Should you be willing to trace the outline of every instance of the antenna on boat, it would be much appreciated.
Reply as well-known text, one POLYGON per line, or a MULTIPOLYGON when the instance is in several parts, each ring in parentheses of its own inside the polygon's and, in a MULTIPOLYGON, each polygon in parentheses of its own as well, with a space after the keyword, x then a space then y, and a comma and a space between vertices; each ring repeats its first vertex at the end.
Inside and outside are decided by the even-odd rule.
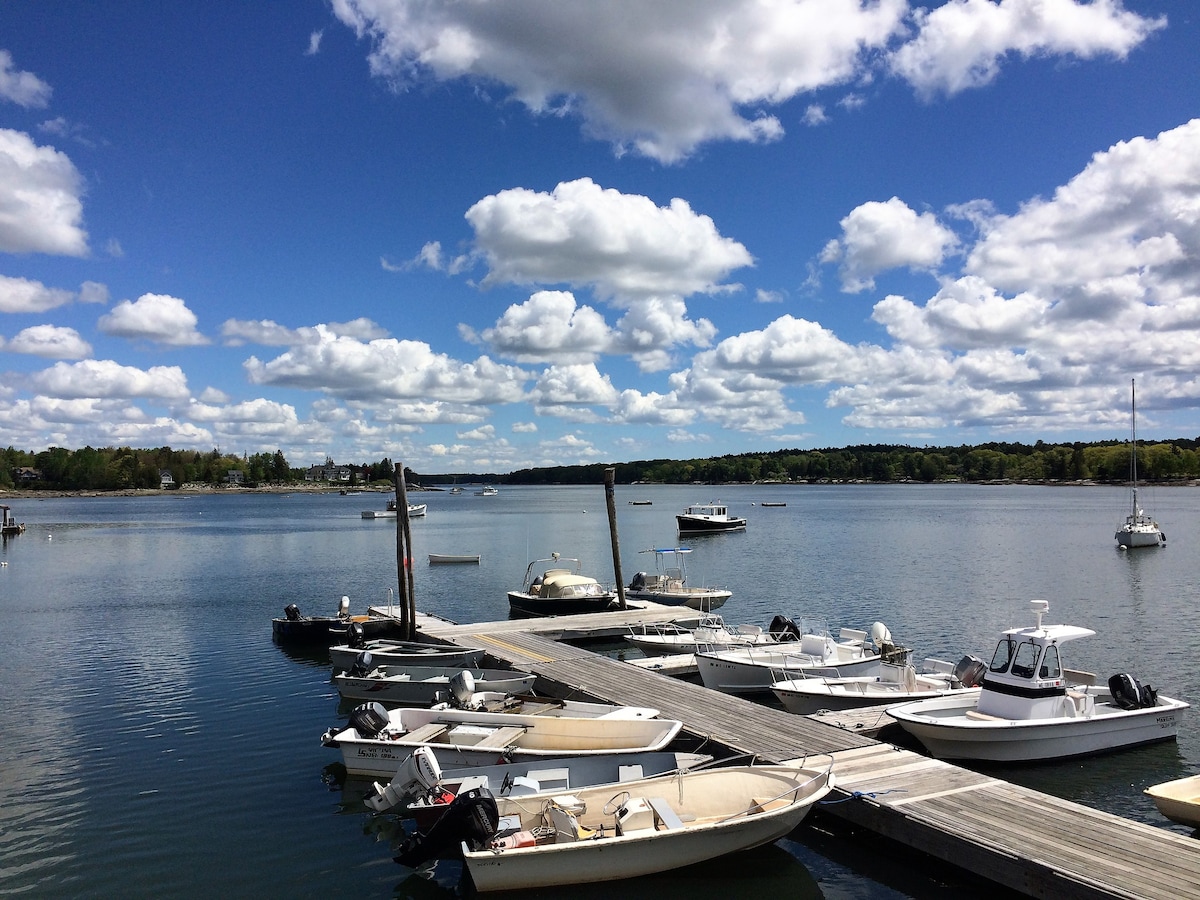
POLYGON ((1044 600, 1030 600, 1030 607, 1036 618, 1036 630, 1041 630, 1042 626, 1042 617, 1048 613, 1049 607, 1048 601, 1044 600))

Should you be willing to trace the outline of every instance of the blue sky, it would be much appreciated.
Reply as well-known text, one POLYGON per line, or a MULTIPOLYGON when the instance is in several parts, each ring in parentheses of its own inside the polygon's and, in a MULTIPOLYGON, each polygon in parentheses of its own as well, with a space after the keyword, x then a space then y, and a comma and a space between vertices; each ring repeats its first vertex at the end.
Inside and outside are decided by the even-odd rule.
POLYGON ((18 447, 165 446, 244 453, 282 449, 294 465, 396 459, 425 474, 871 443, 943 444, 1121 439, 1129 435, 1129 379, 1137 378, 1140 438, 1200 436, 1200 30, 1192 4, 1161 0, 954 0, 920 7, 905 0, 658 0, 472 2, 78 3, 49 1, 0 4, 0 444, 18 447))

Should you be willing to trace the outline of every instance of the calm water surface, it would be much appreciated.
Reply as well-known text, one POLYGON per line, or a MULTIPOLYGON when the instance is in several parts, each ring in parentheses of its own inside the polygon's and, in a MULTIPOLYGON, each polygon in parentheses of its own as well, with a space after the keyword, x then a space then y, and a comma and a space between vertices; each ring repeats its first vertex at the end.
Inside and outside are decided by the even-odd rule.
MULTIPOLYGON (((361 519, 360 510, 384 506, 384 495, 282 495, 8 500, 28 531, 0 545, 0 550, 0 775, 0 894, 40 896, 386 896, 448 898, 460 893, 454 864, 412 877, 390 860, 395 821, 370 817, 318 736, 339 718, 338 698, 321 655, 286 652, 270 640, 270 619, 294 601, 306 613, 330 613, 344 593, 356 611, 385 600, 396 579, 394 521, 361 519)), ((690 538, 689 578, 734 590, 722 611, 727 621, 766 624, 775 613, 863 629, 878 619, 919 656, 990 656, 999 630, 1030 622, 1029 599, 1049 599, 1051 620, 1092 627, 1099 636, 1068 646, 1068 665, 1104 675, 1127 671, 1171 696, 1200 700, 1200 613, 1196 545, 1200 530, 1200 489, 1146 490, 1142 499, 1168 533, 1168 547, 1121 554, 1111 537, 1125 510, 1125 492, 1106 488, 931 486, 730 487, 622 486, 616 492, 624 580, 653 567, 653 555, 637 551, 676 544, 674 514, 688 504, 720 500, 750 520, 746 533, 690 538)), ((612 564, 603 487, 503 488, 497 497, 424 493, 429 516, 412 522, 418 607, 460 622, 506 618, 505 591, 519 585, 528 560, 554 551, 584 559, 586 572, 611 581, 612 564), (482 553, 482 565, 428 567, 427 553, 482 553)), ((905 851, 803 828, 786 841, 744 856, 622 886, 628 897, 723 897, 755 891, 795 898, 960 896, 963 881, 915 862, 905 851)), ((1140 793, 1149 784, 1200 771, 1199 713, 1186 718, 1178 742, 1087 761, 1004 771, 1003 777, 1164 828, 1173 828, 1140 793)), ((611 897, 612 887, 594 886, 571 894, 611 897)))

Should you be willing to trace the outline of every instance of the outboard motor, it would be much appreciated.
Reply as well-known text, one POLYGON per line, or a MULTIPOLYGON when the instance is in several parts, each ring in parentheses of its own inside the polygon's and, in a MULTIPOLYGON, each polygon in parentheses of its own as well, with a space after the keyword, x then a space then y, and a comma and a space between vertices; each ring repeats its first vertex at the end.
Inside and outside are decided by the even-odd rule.
POLYGON ((352 666, 348 674, 354 677, 365 677, 374 667, 374 660, 372 654, 365 650, 358 653, 352 666))
POLYGON ((794 621, 781 614, 777 614, 771 621, 768 630, 771 634, 776 636, 779 641, 797 641, 801 639, 801 631, 794 621))
POLYGON ((646 580, 646 572, 636 572, 629 586, 630 590, 641 590, 645 588, 646 580))
POLYGON ((366 645, 365 630, 361 622, 351 622, 347 629, 347 642, 350 647, 355 648, 361 648, 366 645))
POLYGON ((461 841, 466 841, 474 850, 488 845, 497 833, 499 822, 497 805, 493 794, 487 789, 481 787, 462 792, 453 800, 445 812, 426 833, 415 832, 402 842, 394 859, 397 863, 414 868, 428 860, 457 855, 461 841))
POLYGON ((472 673, 466 670, 461 670, 448 679, 448 686, 451 692, 453 705, 460 708, 468 706, 472 701, 475 690, 475 682, 472 673))
POLYGON ((285 616, 288 621, 297 622, 301 621, 303 617, 299 608, 296 604, 292 603, 285 607, 285 616))
POLYGON ((1142 704, 1142 688, 1139 681, 1131 675, 1124 673, 1111 675, 1108 682, 1109 690, 1116 705, 1125 710, 1132 710, 1140 708, 1142 704))
POLYGON ((354 728, 361 738, 368 739, 376 737, 390 722, 388 711, 383 705, 377 702, 369 702, 355 707, 351 712, 349 718, 349 726, 354 728))
POLYGON ((954 668, 953 677, 959 681, 965 689, 981 685, 986 671, 986 666, 982 660, 970 655, 965 655, 954 668))

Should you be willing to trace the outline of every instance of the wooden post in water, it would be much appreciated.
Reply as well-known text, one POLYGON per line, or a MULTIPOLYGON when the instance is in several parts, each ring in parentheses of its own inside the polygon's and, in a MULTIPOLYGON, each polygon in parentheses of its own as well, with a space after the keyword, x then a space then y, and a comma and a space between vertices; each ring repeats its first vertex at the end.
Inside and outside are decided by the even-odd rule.
POLYGON ((406 483, 403 464, 399 462, 395 463, 394 481, 396 496, 397 528, 397 559, 401 613, 400 620, 402 639, 412 641, 415 637, 415 603, 411 551, 411 534, 406 492, 406 483))
POLYGON ((616 516, 615 495, 615 468, 611 467, 605 469, 605 489, 606 501, 617 593, 619 604, 622 610, 626 609, 625 591, 623 583, 616 516))

